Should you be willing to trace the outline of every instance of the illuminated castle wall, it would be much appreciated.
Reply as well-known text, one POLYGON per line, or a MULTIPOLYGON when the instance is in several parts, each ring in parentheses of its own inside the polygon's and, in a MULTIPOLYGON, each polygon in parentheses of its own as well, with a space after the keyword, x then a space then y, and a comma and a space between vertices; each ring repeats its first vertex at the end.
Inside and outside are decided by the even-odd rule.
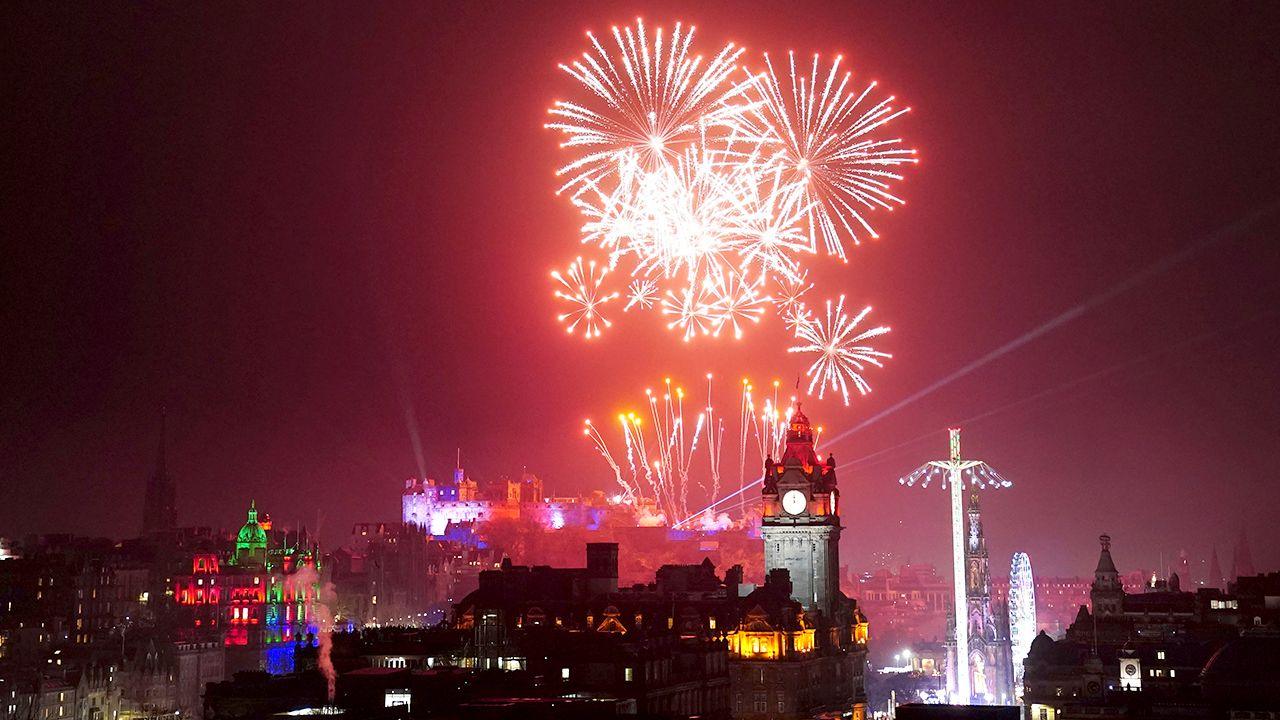
POLYGON ((527 473, 519 480, 504 479, 482 486, 466 475, 462 468, 456 468, 452 483, 442 483, 430 478, 424 481, 413 478, 407 480, 402 496, 402 519, 404 523, 422 527, 432 536, 443 537, 450 525, 499 520, 526 520, 554 530, 569 526, 596 529, 607 514, 607 505, 602 492, 588 498, 544 498, 542 482, 535 476, 527 473))

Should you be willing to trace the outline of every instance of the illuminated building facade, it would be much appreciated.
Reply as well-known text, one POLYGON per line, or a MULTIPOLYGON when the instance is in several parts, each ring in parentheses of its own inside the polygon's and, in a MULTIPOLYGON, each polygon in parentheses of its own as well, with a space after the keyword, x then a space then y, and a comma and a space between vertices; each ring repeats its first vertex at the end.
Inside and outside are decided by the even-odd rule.
POLYGON ((952 680, 951 687, 969 687, 968 704, 1012 704, 1015 698, 1009 623, 1006 606, 993 604, 988 552, 982 523, 978 487, 971 484, 967 504, 964 547, 964 583, 965 613, 955 619, 948 641, 950 652, 948 672, 952 680), (965 622, 967 646, 956 642, 957 629, 959 622, 965 622), (962 648, 967 648, 967 662, 957 656, 962 648), (955 677, 957 673, 968 673, 966 678, 955 677))
POLYGON ((225 558, 215 550, 191 553, 190 572, 173 576, 171 591, 181 620, 183 636, 197 641, 218 640, 228 649, 227 664, 230 672, 243 670, 292 671, 294 647, 301 642, 311 642, 317 630, 316 604, 320 587, 317 547, 304 531, 292 532, 274 529, 268 515, 260 515, 255 503, 251 503, 245 522, 236 534, 233 549, 225 558))
POLYGON ((709 560, 695 565, 666 565, 657 571, 653 583, 618 588, 616 544, 590 543, 585 568, 503 565, 500 569, 481 572, 479 588, 455 606, 451 627, 465 635, 463 665, 481 669, 522 669, 564 683, 564 690, 604 690, 587 680, 614 683, 607 689, 635 699, 637 713, 756 718, 807 718, 820 711, 864 713, 863 672, 868 627, 851 600, 835 597, 833 616, 809 612, 795 596, 786 568, 773 569, 760 586, 743 583, 742 567, 734 566, 720 579, 709 560))
POLYGON ((813 448, 813 432, 807 417, 797 408, 790 420, 783 456, 777 463, 767 458, 764 477, 762 529, 766 572, 781 567, 789 572, 794 596, 807 611, 832 617, 839 597, 839 553, 840 525, 834 459, 819 460, 813 448))
POLYGON ((433 537, 444 538, 450 526, 498 520, 527 520, 548 529, 559 529, 567 526, 597 528, 609 509, 602 492, 589 499, 577 498, 545 498, 541 480, 532 474, 525 473, 520 480, 501 479, 496 482, 482 484, 467 476, 463 468, 457 467, 452 482, 441 483, 431 478, 420 480, 413 478, 406 481, 402 496, 402 519, 405 524, 424 528, 433 537))
POLYGON ((730 639, 733 716, 747 718, 800 718, 819 712, 852 712, 857 719, 865 715, 864 669, 866 662, 867 624, 854 602, 840 591, 839 541, 842 529, 834 457, 820 460, 815 451, 811 422, 797 406, 790 418, 783 455, 777 462, 767 457, 764 468, 762 523, 766 584, 740 599, 741 612, 730 639))

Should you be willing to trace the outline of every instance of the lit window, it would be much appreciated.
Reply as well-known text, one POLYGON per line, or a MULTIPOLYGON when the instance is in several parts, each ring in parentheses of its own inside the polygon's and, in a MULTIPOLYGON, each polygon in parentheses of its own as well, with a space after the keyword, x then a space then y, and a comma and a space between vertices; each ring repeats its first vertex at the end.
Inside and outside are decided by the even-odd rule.
POLYGON ((1156 655, 1158 660, 1164 660, 1166 659, 1166 655, 1165 651, 1161 650, 1159 650, 1156 655))
POLYGON ((634 672, 632 667, 625 667, 624 670, 624 682, 632 682, 634 678, 634 672))
POLYGON ((561 680, 568 680, 570 677, 570 670, 567 666, 561 669, 561 680))

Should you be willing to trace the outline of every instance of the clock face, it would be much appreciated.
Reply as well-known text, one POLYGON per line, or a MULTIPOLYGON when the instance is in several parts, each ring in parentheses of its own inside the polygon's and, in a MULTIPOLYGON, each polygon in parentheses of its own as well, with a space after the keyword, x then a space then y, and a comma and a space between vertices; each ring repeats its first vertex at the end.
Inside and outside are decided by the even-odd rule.
POLYGON ((801 513, 806 509, 807 503, 807 499, 805 495, 802 491, 793 489, 788 491, 783 495, 782 504, 784 511, 792 515, 797 515, 801 513))

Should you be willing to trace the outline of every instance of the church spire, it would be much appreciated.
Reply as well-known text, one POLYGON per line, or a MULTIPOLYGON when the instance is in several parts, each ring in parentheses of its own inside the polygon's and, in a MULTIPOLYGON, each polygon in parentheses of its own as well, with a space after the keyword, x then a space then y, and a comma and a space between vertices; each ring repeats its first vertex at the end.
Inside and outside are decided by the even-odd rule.
POLYGON ((146 486, 142 523, 142 534, 146 534, 171 532, 176 526, 176 489, 174 481, 167 471, 167 409, 161 405, 161 419, 154 472, 146 486))
POLYGON ((156 468, 156 474, 162 476, 166 474, 166 445, 167 423, 167 406, 161 405, 161 421, 160 432, 157 451, 156 468))
POLYGON ((1219 588, 1225 590, 1226 584, 1216 550, 1216 544, 1211 551, 1211 556, 1209 566, 1209 576, 1206 584, 1210 587, 1219 588))

